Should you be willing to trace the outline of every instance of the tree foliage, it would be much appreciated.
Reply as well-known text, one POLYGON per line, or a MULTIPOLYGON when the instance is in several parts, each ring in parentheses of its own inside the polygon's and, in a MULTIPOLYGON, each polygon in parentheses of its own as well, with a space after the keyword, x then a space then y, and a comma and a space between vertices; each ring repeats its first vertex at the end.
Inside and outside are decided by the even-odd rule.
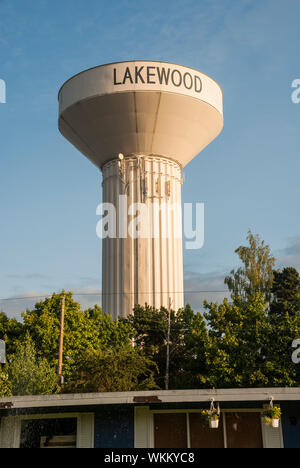
POLYGON ((65 391, 70 392, 116 392, 127 391, 148 390, 157 388, 153 375, 155 369, 155 365, 152 360, 146 357, 140 352, 133 348, 115 348, 104 351, 98 350, 89 350, 81 356, 74 371, 74 373, 68 385, 66 386, 65 391))
POLYGON ((295 317, 300 314, 300 277, 298 272, 295 268, 289 267, 290 268, 285 268, 281 271, 274 271, 274 279, 271 292, 272 292, 272 300, 270 306, 270 315, 277 319, 289 317, 295 317))
POLYGON ((9 378, 9 376, 5 368, 2 371, 0 366, 0 398, 7 397, 12 395, 12 387, 11 382, 9 378))
POLYGON ((63 295, 65 295, 64 347, 64 363, 63 372, 66 382, 74 370, 73 369, 81 355, 87 350, 104 350, 125 345, 129 346, 131 342, 132 330, 128 325, 113 321, 110 315, 103 315, 99 306, 82 311, 79 303, 74 301, 72 293, 67 293, 63 292, 60 294, 53 294, 51 298, 46 299, 36 304, 34 310, 28 310, 23 315, 24 325, 24 334, 29 333, 33 339, 38 351, 39 355, 47 359, 50 364, 57 368, 58 362, 61 306, 63 295))
POLYGON ((4 312, 0 312, 0 340, 4 340, 6 344, 6 348, 7 356, 13 355, 16 351, 16 346, 19 340, 24 334, 24 329, 22 323, 18 322, 15 318, 9 319, 4 312))
POLYGON ((264 352, 267 345, 266 333, 268 326, 265 301, 262 293, 254 293, 246 303, 240 297, 236 296, 231 304, 226 298, 221 305, 214 303, 205 303, 206 314, 204 314, 208 324, 208 343, 205 351, 208 373, 204 375, 199 375, 199 383, 207 387, 254 387, 267 386, 268 382, 265 373, 265 367, 264 352))
POLYGON ((57 375, 55 369, 53 369, 45 358, 40 358, 37 353, 32 338, 27 334, 25 341, 17 345, 16 353, 7 367, 7 372, 11 386, 12 394, 17 396, 30 395, 49 394, 54 393, 57 389, 57 375))
POLYGON ((163 307, 159 310, 147 305, 144 307, 140 306, 136 306, 134 310, 134 314, 123 322, 131 324, 135 332, 134 342, 137 348, 142 350, 144 354, 155 361, 157 368, 156 379, 157 385, 161 388, 165 387, 167 355, 167 345, 169 344, 169 353, 170 357, 169 366, 169 385, 178 387, 182 386, 182 380, 186 382, 192 367, 191 360, 195 360, 194 353, 195 337, 198 333, 198 348, 201 348, 202 340, 202 332, 205 336, 205 329, 202 318, 200 314, 195 315, 189 305, 175 313, 173 310, 169 311, 163 307), (170 314, 170 329, 169 342, 168 341, 169 312, 170 314))
POLYGON ((291 267, 285 268, 281 271, 274 271, 274 279, 272 287, 272 300, 270 304, 269 315, 270 326, 269 329, 269 342, 273 344, 268 348, 268 356, 269 366, 268 371, 270 384, 277 386, 299 386, 300 382, 300 367, 293 362, 291 358, 292 343, 296 339, 300 339, 300 276, 296 269, 291 267))
POLYGON ((110 315, 104 315, 98 305, 85 311, 73 299, 72 292, 57 294, 36 304, 34 309, 25 311, 22 324, 0 312, 0 339, 5 339, 8 361, 0 373, 0 396, 25 394, 52 393, 57 391, 56 380, 60 326, 61 302, 65 295, 65 321, 63 374, 66 384, 64 391, 80 392, 119 391, 166 388, 167 350, 169 349, 168 385, 170 389, 181 388, 245 387, 300 386, 300 366, 292 361, 293 341, 300 338, 300 277, 298 271, 292 267, 274 271, 274 258, 268 246, 249 230, 248 237, 249 246, 240 246, 236 251, 242 263, 241 267, 224 279, 231 293, 231 300, 225 299, 221 304, 213 302, 204 302, 204 313, 195 313, 189 305, 177 311, 162 308, 158 310, 148 305, 135 307, 133 315, 125 319, 113 320, 110 315))
POLYGON ((271 253, 270 247, 263 242, 257 234, 255 237, 249 229, 247 239, 250 246, 241 246, 236 249, 235 254, 236 252, 244 265, 236 270, 232 270, 230 275, 225 278, 225 282, 232 294, 232 298, 236 297, 240 297, 245 300, 258 292, 263 294, 266 302, 269 302, 271 295, 271 291, 273 280, 273 271, 275 263, 275 259, 271 253))

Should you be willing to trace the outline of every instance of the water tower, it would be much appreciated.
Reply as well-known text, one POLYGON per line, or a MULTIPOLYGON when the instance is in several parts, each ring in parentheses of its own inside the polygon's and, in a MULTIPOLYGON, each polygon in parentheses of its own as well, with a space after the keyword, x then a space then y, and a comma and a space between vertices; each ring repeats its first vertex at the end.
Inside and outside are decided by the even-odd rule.
POLYGON ((183 288, 182 226, 181 201, 182 169, 210 143, 223 129, 223 103, 222 92, 218 84, 208 76, 193 69, 171 63, 140 61, 115 63, 99 66, 75 75, 63 85, 59 93, 59 130, 70 142, 103 172, 103 203, 111 203, 116 209, 115 235, 102 240, 102 310, 115 318, 129 315, 135 304, 169 307, 170 297, 172 308, 176 310, 184 305, 183 288), (137 235, 130 235, 130 226, 140 213, 131 211, 138 203, 143 209, 142 221, 136 229, 137 235), (120 215, 125 209, 126 217, 120 215), (172 205, 171 211, 164 208, 172 205))

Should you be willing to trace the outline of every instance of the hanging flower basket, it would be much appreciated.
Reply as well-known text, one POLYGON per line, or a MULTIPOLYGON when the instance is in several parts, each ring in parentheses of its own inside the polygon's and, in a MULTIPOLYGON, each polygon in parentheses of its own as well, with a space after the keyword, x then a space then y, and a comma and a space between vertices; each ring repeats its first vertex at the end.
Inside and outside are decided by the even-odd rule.
POLYGON ((218 410, 212 409, 214 410, 203 410, 201 413, 202 418, 205 425, 211 429, 218 429, 219 427, 220 416, 217 411, 218 410))
POLYGON ((270 426, 274 428, 279 428, 279 425, 281 417, 281 411, 280 407, 276 406, 270 406, 270 408, 266 409, 262 414, 263 421, 265 425, 270 426))

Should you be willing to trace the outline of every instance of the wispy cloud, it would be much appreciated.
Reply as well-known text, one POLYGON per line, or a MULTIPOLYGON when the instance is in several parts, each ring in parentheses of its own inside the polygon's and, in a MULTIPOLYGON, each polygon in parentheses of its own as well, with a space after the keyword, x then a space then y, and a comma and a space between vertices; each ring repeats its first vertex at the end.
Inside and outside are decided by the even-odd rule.
POLYGON ((18 274, 10 274, 6 275, 6 278, 13 279, 42 279, 49 278, 49 277, 43 274, 37 273, 30 273, 22 275, 18 274))
POLYGON ((185 303, 189 303, 195 311, 203 311, 203 302, 206 300, 210 302, 223 302, 224 297, 229 297, 229 293, 226 286, 224 284, 224 280, 225 274, 218 272, 205 273, 201 274, 192 272, 186 272, 185 275, 184 285, 185 291, 185 303))
POLYGON ((16 318, 18 320, 22 320, 21 314, 28 309, 32 309, 36 303, 42 300, 50 294, 47 293, 33 290, 29 290, 22 293, 13 295, 9 297, 4 299, 0 299, 0 311, 4 311, 8 317, 12 318, 16 318))
POLYGON ((295 268, 300 272, 300 236, 295 236, 288 239, 287 245, 285 248, 278 251, 277 260, 277 264, 275 265, 279 268, 282 268, 291 266, 295 268))
MULTIPOLYGON (((53 291, 49 292, 33 290, 29 290, 22 293, 13 295, 7 298, 3 299, 0 298, 0 311, 4 311, 8 317, 22 320, 21 314, 28 309, 30 310, 34 308, 35 304, 43 300, 47 297, 52 297, 53 291)), ((72 288, 68 290, 66 287, 66 291, 72 291, 73 293, 74 300, 80 304, 82 310, 88 309, 97 305, 101 306, 102 300, 100 289, 85 288, 79 289, 72 288)))
POLYGON ((284 251, 287 256, 299 256, 300 258, 300 236, 296 236, 298 237, 294 237, 289 240, 289 244, 284 251))

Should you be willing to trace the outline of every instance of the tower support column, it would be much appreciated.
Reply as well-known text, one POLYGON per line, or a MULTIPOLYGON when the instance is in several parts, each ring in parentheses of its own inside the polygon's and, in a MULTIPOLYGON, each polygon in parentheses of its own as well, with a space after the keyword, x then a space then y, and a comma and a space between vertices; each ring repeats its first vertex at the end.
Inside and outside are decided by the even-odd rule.
POLYGON ((170 297, 172 309, 177 310, 184 306, 183 281, 182 227, 181 194, 182 177, 181 167, 177 162, 163 157, 140 154, 133 154, 121 159, 113 159, 102 166, 103 178, 103 203, 111 206, 115 214, 115 226, 105 234, 105 220, 102 254, 102 305, 104 313, 111 314, 115 319, 120 316, 125 317, 131 314, 136 303, 143 306, 147 303, 156 308, 169 307, 170 297))

